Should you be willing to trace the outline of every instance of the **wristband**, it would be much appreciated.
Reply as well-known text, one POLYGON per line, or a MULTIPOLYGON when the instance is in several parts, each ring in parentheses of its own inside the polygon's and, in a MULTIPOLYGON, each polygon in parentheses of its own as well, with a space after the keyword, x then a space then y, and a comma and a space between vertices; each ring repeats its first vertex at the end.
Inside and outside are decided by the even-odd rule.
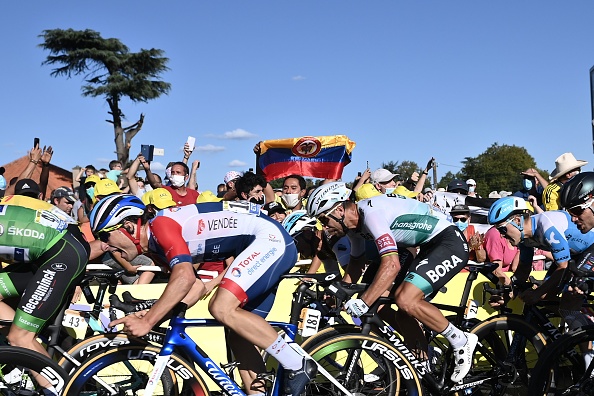
POLYGON ((39 160, 36 160, 30 159, 30 162, 36 164, 40 163, 39 162, 39 160))

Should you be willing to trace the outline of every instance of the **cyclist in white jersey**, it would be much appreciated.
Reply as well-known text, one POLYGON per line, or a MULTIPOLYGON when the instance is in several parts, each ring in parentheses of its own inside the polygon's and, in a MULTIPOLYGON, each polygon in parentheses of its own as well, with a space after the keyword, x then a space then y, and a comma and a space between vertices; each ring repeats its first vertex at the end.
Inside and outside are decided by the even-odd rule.
POLYGON ((456 355, 456 365, 451 377, 454 382, 461 382, 471 368, 472 354, 478 340, 476 335, 463 332, 451 324, 436 307, 426 301, 425 297, 445 284, 467 264, 469 252, 464 235, 441 212, 436 212, 427 204, 395 194, 381 195, 355 203, 349 200, 350 192, 342 182, 323 184, 311 193, 307 206, 309 215, 318 218, 330 235, 347 235, 351 242, 351 257, 345 279, 359 280, 365 259, 365 240, 374 240, 381 258, 380 266, 369 288, 357 298, 346 302, 345 307, 348 313, 357 317, 365 314, 371 305, 385 292, 390 289, 401 268, 397 245, 420 248, 403 283, 397 287, 395 294, 396 305, 410 316, 415 318, 434 331, 441 333, 451 343, 456 355))
POLYGON ((207 203, 168 208, 158 212, 154 218, 146 211, 143 203, 133 195, 109 196, 98 202, 90 215, 91 229, 110 251, 120 251, 123 257, 130 261, 139 254, 150 253, 153 258, 164 260, 171 268, 171 276, 162 296, 144 317, 130 315, 112 322, 110 326, 123 324, 125 332, 137 336, 145 335, 179 302, 185 297, 196 282, 192 263, 224 260, 230 257, 234 258, 209 305, 211 315, 241 337, 233 337, 232 346, 238 360, 242 363, 242 377, 248 394, 264 393, 261 382, 252 385, 257 374, 266 372, 264 365, 253 345, 263 348, 286 368, 285 395, 300 394, 309 380, 316 374, 317 366, 311 359, 303 359, 264 319, 272 305, 281 276, 289 271, 296 262, 297 254, 293 240, 278 222, 266 216, 260 216, 260 206, 246 201, 207 203))

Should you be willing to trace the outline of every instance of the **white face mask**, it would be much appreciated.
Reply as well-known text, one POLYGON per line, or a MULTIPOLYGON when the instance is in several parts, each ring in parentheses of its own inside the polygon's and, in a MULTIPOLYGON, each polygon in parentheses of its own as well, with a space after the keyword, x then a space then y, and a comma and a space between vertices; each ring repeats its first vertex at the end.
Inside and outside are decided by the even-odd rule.
POLYGON ((171 185, 175 187, 180 187, 184 185, 185 183, 185 177, 182 175, 172 175, 170 178, 171 185))
POLYGON ((300 201, 300 199, 299 194, 282 194, 282 199, 285 204, 287 208, 291 209, 298 205, 300 201))

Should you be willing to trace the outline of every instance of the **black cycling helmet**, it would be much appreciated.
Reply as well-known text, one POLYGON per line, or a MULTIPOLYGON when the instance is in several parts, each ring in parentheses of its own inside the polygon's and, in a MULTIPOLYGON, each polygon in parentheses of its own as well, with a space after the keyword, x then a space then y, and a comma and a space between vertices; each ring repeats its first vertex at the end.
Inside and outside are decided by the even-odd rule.
POLYGON ((571 208, 584 203, 587 202, 594 193, 594 172, 582 172, 575 176, 565 183, 563 185, 559 193, 561 206, 565 208, 571 208))

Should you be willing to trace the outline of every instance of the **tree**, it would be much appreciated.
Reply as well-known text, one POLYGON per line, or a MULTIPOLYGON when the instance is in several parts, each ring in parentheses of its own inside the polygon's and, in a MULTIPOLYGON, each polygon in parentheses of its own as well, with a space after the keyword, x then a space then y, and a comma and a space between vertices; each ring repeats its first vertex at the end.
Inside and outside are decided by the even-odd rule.
POLYGON ((170 69, 166 66, 169 59, 163 57, 164 51, 157 49, 143 49, 135 53, 116 38, 103 39, 99 33, 89 29, 81 31, 70 29, 43 30, 41 37, 44 41, 40 47, 51 52, 42 65, 58 65, 51 73, 51 77, 64 76, 69 78, 83 74, 86 83, 82 88, 82 96, 104 97, 109 106, 111 119, 105 120, 113 125, 117 157, 122 163, 127 163, 132 139, 141 130, 144 120, 144 114, 141 114, 137 122, 127 127, 122 127, 122 120, 126 118, 120 108, 120 101, 124 96, 135 102, 147 102, 169 92, 172 85, 161 80, 160 74, 170 69))
POLYGON ((520 189, 522 177, 521 172, 530 168, 536 168, 534 159, 524 148, 513 145, 500 145, 496 142, 483 153, 476 157, 467 157, 462 162, 464 166, 458 175, 461 179, 465 180, 472 177, 477 183, 477 192, 484 197, 488 196, 490 191, 499 191, 504 190, 514 192, 520 189))

